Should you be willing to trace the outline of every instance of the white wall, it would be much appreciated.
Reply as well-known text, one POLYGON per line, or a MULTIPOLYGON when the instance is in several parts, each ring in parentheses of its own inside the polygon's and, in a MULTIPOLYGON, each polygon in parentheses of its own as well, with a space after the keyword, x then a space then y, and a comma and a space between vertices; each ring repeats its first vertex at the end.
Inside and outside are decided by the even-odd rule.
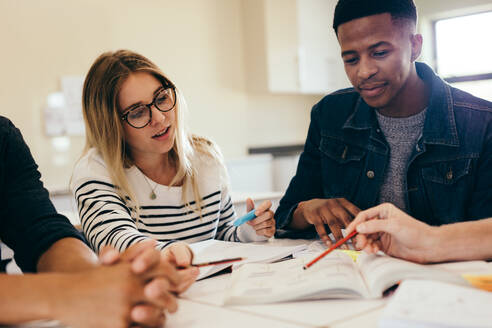
POLYGON ((40 167, 45 183, 51 188, 59 189, 67 186, 73 165, 83 148, 84 137, 70 137, 72 148, 65 154, 56 153, 49 138, 44 135, 41 114, 47 95, 60 89, 60 77, 64 75, 85 75, 93 60, 103 51, 127 48, 140 52, 158 64, 176 83, 184 93, 189 105, 189 124, 193 132, 210 137, 220 145, 227 159, 246 155, 247 147, 278 144, 303 143, 306 134, 310 108, 321 96, 281 96, 247 92, 245 85, 241 0, 103 0, 68 1, 64 0, 0 0, 0 39, 2 43, 0 85, 0 114, 9 117, 22 131, 40 167), (63 163, 55 165, 54 156, 63 163))

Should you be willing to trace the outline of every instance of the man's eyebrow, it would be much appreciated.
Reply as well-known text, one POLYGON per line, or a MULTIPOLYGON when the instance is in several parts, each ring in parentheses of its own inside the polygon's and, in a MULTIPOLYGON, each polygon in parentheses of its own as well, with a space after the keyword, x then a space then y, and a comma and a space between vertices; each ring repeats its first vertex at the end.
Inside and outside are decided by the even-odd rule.
MULTIPOLYGON (((389 42, 385 41, 380 41, 368 47, 368 49, 370 49, 371 50, 380 46, 387 45, 391 45, 389 42)), ((342 52, 341 56, 343 57, 349 55, 353 55, 357 54, 357 52, 353 50, 348 50, 343 52, 342 52)))
POLYGON ((341 55, 343 57, 349 55, 353 55, 357 54, 357 52, 353 50, 346 50, 348 51, 343 51, 341 55))
POLYGON ((373 49, 378 47, 381 46, 388 45, 392 45, 389 42, 385 41, 381 41, 377 43, 370 46, 369 49, 373 49))
MULTIPOLYGON (((122 111, 125 113, 137 106, 143 104, 143 102, 139 101, 129 106, 122 111)), ((159 86, 153 93, 154 98, 160 91, 164 89, 164 87, 163 86, 159 86)))

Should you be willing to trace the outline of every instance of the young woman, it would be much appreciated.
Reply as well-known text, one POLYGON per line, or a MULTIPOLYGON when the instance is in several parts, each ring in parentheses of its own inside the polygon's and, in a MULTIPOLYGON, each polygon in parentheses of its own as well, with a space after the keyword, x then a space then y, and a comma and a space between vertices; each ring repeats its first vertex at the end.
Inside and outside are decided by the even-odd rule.
MULTIPOLYGON (((140 241, 151 238, 158 240, 158 246, 168 256, 172 256, 179 266, 191 263, 191 252, 184 242, 190 243, 208 239, 248 242, 271 237, 276 230, 270 201, 262 203, 256 210, 257 218, 239 227, 232 226, 235 214, 227 186, 227 176, 220 152, 213 143, 203 138, 188 134, 184 122, 185 103, 178 89, 161 71, 154 63, 139 54, 125 50, 103 53, 88 71, 83 90, 83 111, 86 128, 86 148, 74 171, 71 185, 78 207, 84 233, 95 251, 108 244, 122 250, 140 241)), ((249 201, 248 207, 252 209, 254 205, 249 201)))

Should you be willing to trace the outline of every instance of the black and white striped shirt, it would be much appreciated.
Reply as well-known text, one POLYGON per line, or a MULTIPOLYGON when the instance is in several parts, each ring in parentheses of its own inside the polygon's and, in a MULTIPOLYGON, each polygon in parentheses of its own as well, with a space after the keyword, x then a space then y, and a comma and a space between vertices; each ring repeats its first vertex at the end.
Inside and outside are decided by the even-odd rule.
MULTIPOLYGON (((95 149, 91 149, 76 165, 72 179, 71 188, 75 197, 83 230, 94 251, 99 252, 104 245, 111 245, 121 251, 137 242, 150 238, 158 240, 158 248, 162 249, 172 242, 178 240, 190 243, 210 239, 219 239, 229 241, 254 241, 256 235, 250 225, 244 225, 238 228, 231 225, 235 218, 234 208, 226 186, 220 178, 225 168, 203 156, 195 158, 192 162, 197 167, 199 192, 202 197, 202 217, 183 203, 182 198, 183 188, 160 185, 149 179, 136 166, 126 169, 126 176, 139 202, 140 209, 138 222, 135 212, 129 208, 117 193, 115 187, 112 183, 103 159, 95 149), (150 197, 153 188, 156 196, 155 200, 150 197)), ((187 187, 187 199, 193 200, 192 188, 187 187)))

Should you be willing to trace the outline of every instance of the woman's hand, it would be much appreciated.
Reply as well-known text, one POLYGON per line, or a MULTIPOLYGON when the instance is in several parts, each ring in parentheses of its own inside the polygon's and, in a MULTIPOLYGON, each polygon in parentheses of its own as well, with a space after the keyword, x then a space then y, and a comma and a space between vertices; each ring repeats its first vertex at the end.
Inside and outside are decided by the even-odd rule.
MULTIPOLYGON (((272 205, 270 200, 262 202, 255 211, 256 218, 252 220, 247 222, 247 224, 253 227, 257 235, 262 236, 269 238, 273 236, 275 232, 275 224, 274 213, 270 209, 272 205)), ((246 199, 247 211, 248 212, 256 208, 252 199, 250 198, 246 199)))

